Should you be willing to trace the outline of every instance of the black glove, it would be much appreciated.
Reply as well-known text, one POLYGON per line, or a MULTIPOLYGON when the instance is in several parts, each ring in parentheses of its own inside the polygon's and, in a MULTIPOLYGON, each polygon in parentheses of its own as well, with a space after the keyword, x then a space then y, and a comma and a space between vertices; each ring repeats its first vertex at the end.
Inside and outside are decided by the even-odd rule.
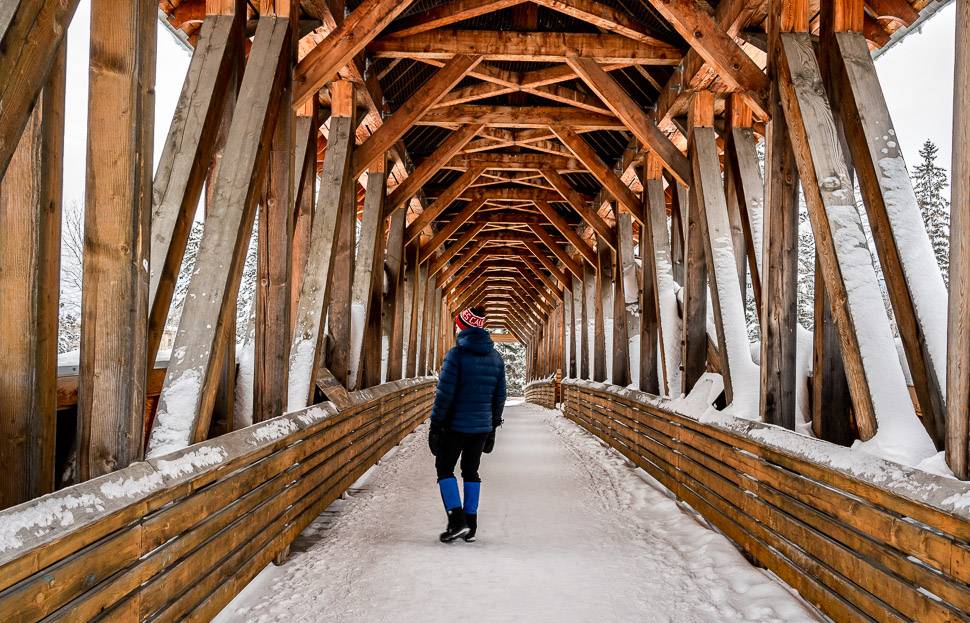
POLYGON ((444 434, 444 427, 439 424, 432 422, 430 426, 428 440, 429 448, 432 454, 433 455, 437 456, 444 434))
POLYGON ((492 452, 494 448, 496 437, 496 431, 494 428, 487 436, 483 448, 483 453, 488 454, 492 452))

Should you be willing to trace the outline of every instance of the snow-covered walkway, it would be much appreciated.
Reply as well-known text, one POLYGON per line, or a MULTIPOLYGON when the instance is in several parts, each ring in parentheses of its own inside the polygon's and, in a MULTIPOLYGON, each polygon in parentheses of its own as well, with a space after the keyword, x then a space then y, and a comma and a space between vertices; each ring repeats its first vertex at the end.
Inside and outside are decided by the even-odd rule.
POLYGON ((493 454, 483 457, 479 542, 442 545, 436 538, 445 523, 426 440, 426 424, 383 461, 347 500, 341 500, 303 533, 284 567, 268 567, 224 611, 217 621, 296 622, 564 622, 815 621, 817 617, 775 579, 748 564, 724 537, 708 529, 678 506, 641 471, 555 411, 511 402, 493 454))

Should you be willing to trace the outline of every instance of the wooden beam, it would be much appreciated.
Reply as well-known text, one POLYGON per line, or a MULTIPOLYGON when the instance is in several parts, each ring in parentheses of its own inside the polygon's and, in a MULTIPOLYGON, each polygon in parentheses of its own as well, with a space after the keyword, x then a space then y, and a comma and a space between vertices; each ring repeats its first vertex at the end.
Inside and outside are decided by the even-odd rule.
POLYGON ((970 479, 970 375, 965 374, 970 367, 970 258, 966 257, 970 249, 970 156, 970 116, 964 105, 970 100, 970 2, 959 2, 956 14, 956 29, 953 132, 954 144, 952 164, 949 291, 947 337, 947 403, 946 462, 956 477, 965 480, 970 479))
POLYGON ((148 358, 153 362, 166 323, 188 236, 211 161, 217 136, 224 117, 232 118, 231 103, 227 112, 227 90, 235 76, 242 52, 242 17, 230 15, 210 15, 204 20, 167 137, 163 147, 153 183, 152 196, 149 303, 148 358))
POLYGON ((386 162, 379 162, 368 171, 363 213, 360 222, 353 278, 351 317, 351 358, 350 375, 351 389, 361 389, 380 384, 381 362, 381 295, 384 278, 383 274, 385 233, 384 202, 386 195, 386 162))
POLYGON ((352 375, 352 347, 353 283, 356 272, 356 235, 358 206, 356 177, 351 171, 352 178, 342 186, 343 195, 340 201, 340 211, 337 219, 334 246, 334 271, 331 278, 330 293, 330 301, 327 311, 327 344, 325 364, 337 382, 349 391, 353 389, 354 381, 352 375))
POLYGON ((586 23, 592 24, 600 28, 629 38, 642 43, 654 45, 665 43, 652 35, 642 24, 631 18, 629 13, 617 10, 609 6, 593 0, 536 0, 538 5, 564 14, 586 23))
POLYGON ((426 278, 426 271, 423 266, 418 260, 420 248, 417 243, 405 247, 407 267, 407 280, 406 284, 408 309, 408 332, 405 377, 415 377, 417 373, 419 327, 419 313, 423 283, 426 278))
MULTIPOLYGON (((641 260, 643 268, 641 310, 641 353, 647 340, 654 340, 661 364, 662 376, 656 385, 668 396, 681 393, 681 327, 667 226, 663 181, 659 173, 659 158, 649 153, 644 165, 644 225, 640 237, 641 260)), ((652 373, 642 363, 646 358, 641 354, 641 390, 652 384, 652 373)), ((673 221, 671 226, 678 227, 673 221)))
POLYGON ((690 185, 690 168, 687 159, 671 141, 647 115, 636 102, 594 59, 573 57, 567 59, 568 64, 585 83, 593 90, 645 147, 648 147, 661 158, 668 170, 684 185, 690 185))
POLYGON ((935 447, 913 412, 888 320, 881 305, 876 309, 873 301, 882 301, 868 248, 854 203, 842 150, 835 137, 833 116, 822 87, 822 81, 809 36, 804 33, 781 33, 779 47, 783 53, 780 85, 784 112, 791 134, 824 276, 833 304, 833 314, 837 324, 860 437, 866 441, 877 435, 877 427, 886 429, 885 441, 878 446, 881 452, 907 460, 929 456, 935 447), (859 327, 865 324, 864 339, 860 339, 859 327), (893 443, 895 439, 905 439, 905 444, 893 443))
POLYGON ((762 294, 763 218, 765 198, 765 187, 758 161, 757 150, 757 140, 752 129, 748 127, 733 127, 728 136, 726 153, 729 160, 735 194, 743 230, 748 269, 750 273, 756 308, 761 309, 762 294))
POLYGON ((467 261, 472 260, 472 264, 479 263, 488 257, 477 253, 487 244, 488 240, 478 239, 469 250, 454 259, 445 269, 441 271, 440 279, 442 283, 447 283, 451 281, 453 276, 457 277, 456 273, 460 274, 466 270, 471 270, 467 261))
POLYGON ((677 196, 681 213, 686 215, 686 223, 683 294, 683 329, 682 333, 683 345, 681 387, 680 392, 688 395, 700 377, 706 371, 708 338, 707 329, 708 279, 705 246, 702 221, 704 217, 703 208, 692 186, 689 193, 679 187, 677 196))
POLYGON ((489 61, 517 61, 562 63, 570 56, 580 56, 593 58, 602 63, 623 63, 665 66, 674 66, 681 60, 681 52, 674 46, 658 42, 651 44, 638 43, 622 36, 606 34, 496 31, 476 30, 436 30, 404 37, 393 36, 376 39, 367 46, 368 53, 375 58, 410 58, 420 60, 446 60, 458 54, 479 55, 489 61))
POLYGON ((626 126, 614 116, 601 114, 566 106, 524 106, 456 105, 448 107, 428 110, 416 121, 414 125, 440 125, 448 127, 461 124, 482 123, 489 127, 523 128, 546 129, 550 126, 563 125, 586 131, 601 130, 627 130, 626 126))
MULTIPOLYGON (((443 267, 449 261, 484 229, 484 224, 473 224, 453 244, 448 247, 439 255, 431 260, 429 267, 430 275, 436 275, 443 267)), ((424 256, 424 247, 420 255, 424 256)))
MULTIPOLYGON (((766 145, 765 219, 768 230, 763 249, 763 266, 751 263, 752 271, 758 268, 761 273, 759 319, 762 340, 760 356, 761 396, 759 410, 763 421, 793 429, 798 419, 796 412, 797 304, 798 242, 798 171, 787 124, 782 106, 779 79, 781 56, 777 42, 781 28, 792 28, 792 23, 804 20, 788 20, 781 13, 769 19, 769 31, 773 52, 769 58, 768 69, 771 85, 768 95, 769 112, 773 121, 769 124, 766 145)), ((739 193, 749 191, 750 185, 743 180, 737 186, 739 193)))
POLYGON ((305 55, 296 68, 294 76, 294 91, 293 102, 295 106, 301 105, 335 77, 341 68, 351 62, 385 27, 410 6, 413 0, 364 0, 345 20, 322 41, 305 55))
MULTIPOLYGON (((633 312, 638 306, 639 287, 633 255, 633 242, 632 217, 627 213, 616 211, 617 248, 613 256, 613 314, 612 355, 613 359, 611 383, 626 388, 632 381, 632 372, 630 366, 630 333, 639 329, 633 325, 637 318, 633 312)), ((656 360, 654 351, 653 359, 646 362, 653 370, 656 376, 656 360)))
POLYGON ((596 233, 602 239, 613 248, 616 249, 616 233, 602 218, 595 210, 589 208, 581 194, 574 190, 569 182, 557 171, 551 167, 544 167, 539 170, 556 190, 596 233))
POLYGON ((82 323, 78 409, 78 476, 79 482, 120 469, 142 458, 147 374, 148 262, 150 222, 157 5, 149 0, 140 0, 120 6, 109 0, 92 0, 88 135, 99 138, 88 142, 83 265, 82 323))
POLYGON ((542 200, 538 200, 534 202, 539 210, 549 221, 584 258, 595 266, 595 254, 590 246, 582 238, 549 203, 542 200))
POLYGON ((48 76, 4 176, 0 180, 0 289, 4 293, 0 300, 0 340, 4 345, 4 364, 0 369, 0 453, 4 458, 4 478, 0 488, 0 508, 6 508, 52 492, 55 486, 55 460, 57 413, 57 366, 63 152, 66 46, 61 44, 48 76))
POLYGON ((387 201, 387 209, 392 212, 404 206, 420 189, 424 184, 454 156, 485 126, 481 124, 469 124, 461 127, 444 140, 432 154, 424 159, 410 174, 407 178, 392 191, 387 201))
POLYGON ((582 272, 581 263, 575 260, 561 247, 556 239, 552 236, 539 224, 529 224, 529 228, 539 239, 577 279, 582 279, 583 275, 582 272))
POLYGON ((548 256, 537 243, 529 241, 525 242, 526 249, 540 261, 540 262, 561 285, 564 288, 568 288, 571 280, 548 256))
POLYGON ((459 22, 521 4, 525 0, 454 0, 449 2, 396 21, 390 35, 396 37, 405 37, 441 28, 459 22))
POLYGON ((350 175, 350 165, 354 140, 353 129, 354 123, 353 92, 351 82, 337 81, 331 86, 331 99, 337 104, 330 120, 330 131, 324 168, 319 182, 318 207, 312 222, 309 254, 302 280, 297 316, 290 353, 289 368, 288 411, 299 409, 312 403, 324 344, 324 324, 331 297, 337 242, 337 227, 343 204, 348 201, 347 187, 355 184, 350 175))
POLYGON ((35 103, 60 52, 60 43, 63 39, 80 0, 67 0, 59 2, 51 2, 44 0, 20 0, 16 2, 6 2, 2 12, 7 19, 0 22, 0 178, 4 175, 32 113, 35 103))
MULTIPOLYGON (((468 203, 462 210, 434 235, 430 241, 422 246, 420 260, 423 262, 430 258, 446 241, 454 235, 457 231, 481 206, 485 202, 482 200, 475 200, 468 203)), ((480 231, 484 228, 484 224, 477 224, 472 226, 472 230, 480 231)))
POLYGON ((432 76, 413 96, 400 106, 390 118, 355 151, 352 173, 355 179, 365 172, 370 165, 396 143, 411 126, 419 118, 436 102, 455 86, 473 68, 481 61, 481 57, 460 53, 451 58, 446 65, 432 76))
POLYGON ((727 32, 694 0, 650 0, 651 6, 659 12, 687 42, 717 73, 720 78, 735 90, 741 91, 753 109, 763 117, 768 115, 764 97, 768 87, 768 82, 764 73, 727 32))
POLYGON ((319 116, 318 105, 312 105, 309 116, 298 115, 296 122, 295 168, 299 178, 296 190, 292 244, 291 267, 291 327, 295 327, 303 276, 309 253, 313 217, 316 210, 316 187, 317 183, 315 147, 317 143, 319 116))
MULTIPOLYGON (((257 219, 257 279, 255 299, 255 336, 253 389, 254 395, 253 422, 265 421, 283 414, 287 410, 288 362, 292 336, 291 321, 291 289, 294 175, 295 116, 291 103, 292 93, 292 67, 295 62, 295 34, 291 32, 289 44, 291 52, 285 52, 283 76, 275 95, 281 102, 277 112, 257 219)), ((284 11, 276 10, 279 17, 289 17, 284 11)))
POLYGON ((710 127, 696 127, 691 130, 690 143, 694 191, 703 214, 701 223, 705 246, 711 299, 721 363, 720 370, 724 383, 726 403, 751 410, 753 416, 755 396, 736 394, 737 388, 742 387, 752 391, 756 384, 753 379, 758 374, 751 359, 744 309, 735 257, 714 129, 710 127))
POLYGON ((409 243, 413 240, 448 208, 452 202, 462 194, 483 172, 484 166, 478 165, 470 168, 446 189, 439 194, 434 203, 423 211, 408 225, 405 235, 405 242, 409 243))
POLYGON ((595 281, 595 264, 589 263, 582 263, 584 273, 581 288, 582 294, 581 317, 581 378, 592 380, 593 365, 592 361, 595 339, 593 339, 594 323, 591 317, 594 313, 595 281))
POLYGON ((383 301, 383 323, 385 328, 383 332, 388 338, 388 354, 387 371, 385 380, 389 382, 403 378, 403 355, 405 323, 404 266, 404 237, 406 213, 402 210, 397 210, 390 216, 384 264, 387 275, 388 286, 383 301))
POLYGON ((614 197, 624 209, 640 222, 642 218, 639 200, 633 192, 599 157, 593 148, 571 128, 560 126, 550 126, 552 130, 557 136, 586 166, 592 174, 614 197))
POLYGON ((597 250, 597 261, 595 274, 594 317, 593 358, 593 381, 608 382, 608 377, 605 328, 606 315, 612 315, 612 251, 607 245, 601 245, 597 250))
POLYGON ((856 170, 893 310, 897 328, 904 348, 923 422, 938 449, 944 448, 946 407, 945 402, 946 335, 944 313, 947 289, 926 230, 910 177, 906 169, 897 136, 867 44, 860 33, 838 32, 834 35, 832 60, 837 66, 840 116, 856 170))
MULTIPOLYGON (((585 172, 586 168, 577 158, 530 152, 523 152, 519 153, 479 153, 455 156, 445 165, 447 168, 466 169, 476 166, 482 166, 489 170, 498 171, 505 170, 538 171, 545 167, 559 171, 585 172)), ((527 114, 529 112, 523 109, 523 113, 527 114)))
POLYGON ((812 433, 821 439, 845 446, 850 446, 856 437, 852 429, 851 399, 845 374, 837 330, 831 312, 831 303, 827 295, 821 266, 816 258, 815 268, 813 354, 813 362, 811 382, 812 390, 812 433))

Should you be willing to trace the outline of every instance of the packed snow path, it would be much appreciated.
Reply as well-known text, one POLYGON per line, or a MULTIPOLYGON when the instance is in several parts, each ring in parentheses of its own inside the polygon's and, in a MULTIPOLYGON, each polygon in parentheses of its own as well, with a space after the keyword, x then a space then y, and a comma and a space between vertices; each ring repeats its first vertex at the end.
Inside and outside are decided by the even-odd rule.
POLYGON ((442 544, 436 540, 445 523, 424 424, 383 461, 347 500, 339 501, 304 532, 284 566, 266 568, 223 612, 217 621, 306 622, 567 622, 815 621, 817 617, 780 583, 749 564, 725 538, 703 526, 638 469, 557 412, 511 401, 493 454, 484 456, 478 542, 442 544))

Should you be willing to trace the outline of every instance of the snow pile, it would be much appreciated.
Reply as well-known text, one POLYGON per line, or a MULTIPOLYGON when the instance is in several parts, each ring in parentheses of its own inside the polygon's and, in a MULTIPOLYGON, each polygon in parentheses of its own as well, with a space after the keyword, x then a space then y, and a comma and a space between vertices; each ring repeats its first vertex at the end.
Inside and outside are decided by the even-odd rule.
POLYGON ((237 346, 236 357, 238 369, 235 384, 234 409, 233 408, 234 431, 250 426, 253 422, 254 398, 254 386, 255 366, 254 341, 247 341, 237 346))
MULTIPOLYGON (((879 160, 880 185, 883 190, 887 212, 915 309, 924 333, 927 352, 931 361, 931 368, 941 377, 945 376, 946 362, 946 340, 948 305, 948 294, 932 243, 929 237, 906 165, 895 140, 894 130, 889 129, 887 134, 882 136, 885 146, 882 150, 887 156, 879 160)), ((945 397, 946 385, 945 378, 937 378, 938 384, 945 397)))
POLYGON ((306 408, 310 394, 310 385, 313 374, 312 370, 316 346, 315 340, 311 336, 303 335, 296 343, 291 352, 289 364, 287 412, 306 408))
POLYGON ((855 444, 873 454, 912 466, 935 453, 935 449, 925 429, 916 416, 897 355, 881 292, 878 287, 872 260, 855 206, 849 203, 841 206, 830 206, 827 212, 833 239, 839 255, 839 265, 847 292, 867 383, 870 389, 877 426, 877 432, 871 439, 855 444))
MULTIPOLYGON (((146 457, 151 458, 161 456, 189 446, 192 442, 193 428, 201 391, 201 370, 197 368, 188 368, 175 379, 170 382, 168 377, 159 399, 155 424, 152 429, 146 457)), ((176 352, 176 360, 184 358, 184 349, 180 349, 181 352, 176 352)))
POLYGON ((354 302, 351 306, 351 337, 349 369, 349 377, 351 385, 355 385, 355 380, 357 376, 360 363, 364 331, 366 322, 366 308, 362 303, 354 302))

